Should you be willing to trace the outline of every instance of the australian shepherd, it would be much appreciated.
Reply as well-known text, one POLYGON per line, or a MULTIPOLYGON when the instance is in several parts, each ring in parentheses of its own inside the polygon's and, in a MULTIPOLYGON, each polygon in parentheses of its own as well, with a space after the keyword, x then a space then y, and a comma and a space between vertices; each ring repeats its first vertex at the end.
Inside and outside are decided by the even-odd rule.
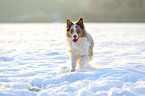
POLYGON ((82 16, 78 21, 74 23, 75 22, 73 22, 69 19, 66 20, 67 27, 66 28, 67 33, 66 34, 67 40, 67 44, 70 55, 71 65, 71 72, 75 71, 76 67, 76 63, 77 65, 78 63, 81 70, 92 58, 93 54, 93 50, 94 42, 90 34, 86 32, 84 25, 84 22, 82 16))

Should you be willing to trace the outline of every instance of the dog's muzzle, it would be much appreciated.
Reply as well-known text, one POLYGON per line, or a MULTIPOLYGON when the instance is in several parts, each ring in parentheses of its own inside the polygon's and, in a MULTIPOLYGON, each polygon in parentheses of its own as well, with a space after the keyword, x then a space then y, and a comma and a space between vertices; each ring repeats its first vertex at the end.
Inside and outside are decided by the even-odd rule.
POLYGON ((79 38, 75 35, 73 37, 73 42, 77 43, 75 42, 77 42, 79 38))

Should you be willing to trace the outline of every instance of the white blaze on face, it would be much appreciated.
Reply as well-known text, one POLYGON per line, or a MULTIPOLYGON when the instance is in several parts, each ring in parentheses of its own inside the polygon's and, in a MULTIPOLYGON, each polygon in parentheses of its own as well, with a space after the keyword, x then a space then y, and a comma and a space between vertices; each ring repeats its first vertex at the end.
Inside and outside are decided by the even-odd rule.
POLYGON ((72 36, 74 36, 71 38, 78 39, 78 35, 76 31, 76 26, 78 25, 74 24, 73 26, 74 32, 72 36), (73 37, 76 35, 76 38, 73 37))

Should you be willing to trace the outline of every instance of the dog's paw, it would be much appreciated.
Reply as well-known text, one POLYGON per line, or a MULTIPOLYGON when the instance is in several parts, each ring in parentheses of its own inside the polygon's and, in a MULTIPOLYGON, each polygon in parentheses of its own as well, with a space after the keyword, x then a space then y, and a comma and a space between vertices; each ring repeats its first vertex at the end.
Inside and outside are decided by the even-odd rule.
POLYGON ((71 70, 71 72, 74 72, 76 70, 71 70))

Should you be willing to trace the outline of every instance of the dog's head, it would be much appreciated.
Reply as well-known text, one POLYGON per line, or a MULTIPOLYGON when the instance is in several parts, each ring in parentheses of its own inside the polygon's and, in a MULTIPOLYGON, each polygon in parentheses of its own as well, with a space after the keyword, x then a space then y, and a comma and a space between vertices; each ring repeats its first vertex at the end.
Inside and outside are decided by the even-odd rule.
POLYGON ((73 42, 75 42, 76 43, 79 39, 80 38, 85 36, 84 31, 84 25, 83 21, 84 23, 82 16, 78 21, 74 23, 69 19, 66 20, 67 28, 66 26, 67 33, 67 37, 68 37, 72 38, 73 42))

